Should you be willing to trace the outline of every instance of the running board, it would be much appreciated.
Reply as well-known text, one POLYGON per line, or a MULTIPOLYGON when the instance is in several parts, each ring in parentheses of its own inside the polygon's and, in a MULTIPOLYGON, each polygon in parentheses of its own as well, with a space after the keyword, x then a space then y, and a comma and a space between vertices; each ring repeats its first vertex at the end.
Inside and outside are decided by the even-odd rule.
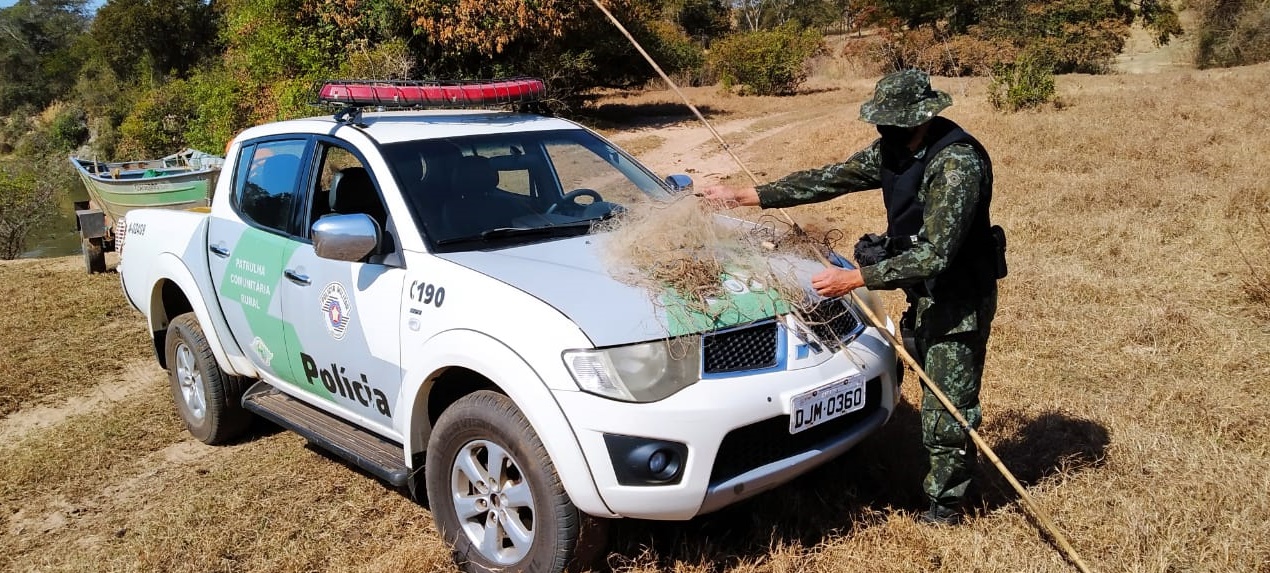
POLYGON ((357 427, 285 394, 261 380, 254 384, 243 397, 244 408, 304 437, 310 442, 341 457, 373 475, 395 486, 407 485, 410 472, 403 459, 403 446, 357 427))

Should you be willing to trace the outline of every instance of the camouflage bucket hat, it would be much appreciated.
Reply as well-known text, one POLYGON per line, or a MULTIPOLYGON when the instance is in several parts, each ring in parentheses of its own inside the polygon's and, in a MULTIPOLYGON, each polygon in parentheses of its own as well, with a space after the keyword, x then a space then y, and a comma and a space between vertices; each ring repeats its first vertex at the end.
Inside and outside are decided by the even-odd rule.
POLYGON ((913 127, 924 123, 952 104, 952 100, 949 94, 931 88, 928 73, 919 70, 911 69, 890 74, 882 78, 876 85, 873 98, 861 105, 860 119, 871 124, 913 127))

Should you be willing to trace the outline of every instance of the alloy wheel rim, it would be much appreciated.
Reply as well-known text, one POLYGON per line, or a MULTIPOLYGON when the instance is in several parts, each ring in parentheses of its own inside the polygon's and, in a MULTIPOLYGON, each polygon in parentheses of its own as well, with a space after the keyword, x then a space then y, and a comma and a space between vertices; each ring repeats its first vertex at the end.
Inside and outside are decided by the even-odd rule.
POLYGON ((196 420, 200 421, 206 416, 206 401, 203 390, 202 376, 197 366, 193 351, 185 342, 179 342, 175 350, 177 380, 186 408, 196 420))
POLYGON ((460 526, 471 543, 484 558, 500 565, 509 565, 521 561, 529 552, 532 546, 536 529, 536 513, 532 491, 519 463, 501 446, 487 440, 475 440, 464 445, 457 454, 451 470, 451 495, 460 526))

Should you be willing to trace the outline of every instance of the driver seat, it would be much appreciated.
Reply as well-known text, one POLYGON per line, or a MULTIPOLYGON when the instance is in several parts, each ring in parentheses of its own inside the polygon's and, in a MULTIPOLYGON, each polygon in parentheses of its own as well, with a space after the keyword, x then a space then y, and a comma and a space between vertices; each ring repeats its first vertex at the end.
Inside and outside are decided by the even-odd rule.
POLYGON ((513 226, 514 219, 534 212, 518 201, 511 193, 498 188, 499 175, 488 158, 481 156, 464 156, 456 161, 451 176, 450 196, 441 209, 442 220, 448 228, 450 237, 463 237, 476 235, 491 229, 513 226))
POLYGON ((387 212, 365 167, 348 167, 336 173, 332 179, 330 193, 328 197, 330 212, 336 214, 355 214, 360 213, 368 215, 383 229, 387 227, 387 212))

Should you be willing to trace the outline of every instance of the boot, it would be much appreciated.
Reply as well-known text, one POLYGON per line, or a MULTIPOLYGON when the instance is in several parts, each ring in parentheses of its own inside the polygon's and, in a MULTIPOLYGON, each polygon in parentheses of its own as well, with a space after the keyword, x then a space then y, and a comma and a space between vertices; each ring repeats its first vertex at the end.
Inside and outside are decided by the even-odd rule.
POLYGON ((919 521, 929 524, 950 526, 960 524, 963 518, 963 511, 959 508, 946 506, 932 502, 930 508, 919 516, 919 521))

